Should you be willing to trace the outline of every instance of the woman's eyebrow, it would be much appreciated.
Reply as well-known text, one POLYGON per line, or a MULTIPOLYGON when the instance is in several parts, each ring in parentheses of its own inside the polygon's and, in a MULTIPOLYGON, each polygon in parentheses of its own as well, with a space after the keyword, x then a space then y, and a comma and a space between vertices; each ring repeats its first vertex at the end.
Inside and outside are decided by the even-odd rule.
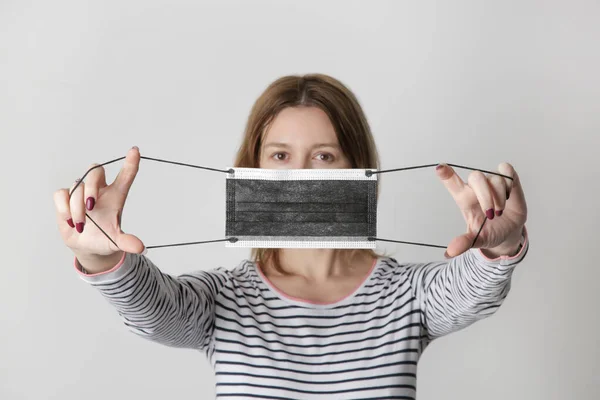
POLYGON ((264 148, 272 147, 283 148, 290 148, 290 145, 286 144, 287 143, 275 142, 269 142, 271 143, 266 143, 264 146, 264 148))
POLYGON ((335 143, 320 143, 322 144, 317 144, 312 147, 314 148, 318 148, 329 147, 333 148, 340 149, 340 148, 339 144, 335 143))
MULTIPOLYGON (((281 142, 269 142, 264 145, 265 149, 270 147, 281 148, 288 148, 292 147, 289 144, 281 142)), ((313 149, 319 148, 332 147, 330 148, 340 149, 340 148, 339 144, 335 143, 319 143, 312 146, 313 149)))

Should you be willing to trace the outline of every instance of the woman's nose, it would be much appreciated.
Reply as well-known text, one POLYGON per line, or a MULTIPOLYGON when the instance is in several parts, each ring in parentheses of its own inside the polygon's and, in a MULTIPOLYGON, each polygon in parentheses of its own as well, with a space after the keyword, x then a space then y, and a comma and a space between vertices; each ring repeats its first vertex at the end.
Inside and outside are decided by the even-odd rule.
POLYGON ((293 169, 310 169, 312 168, 312 164, 310 156, 304 156, 300 157, 296 157, 293 162, 292 162, 290 167, 293 169))

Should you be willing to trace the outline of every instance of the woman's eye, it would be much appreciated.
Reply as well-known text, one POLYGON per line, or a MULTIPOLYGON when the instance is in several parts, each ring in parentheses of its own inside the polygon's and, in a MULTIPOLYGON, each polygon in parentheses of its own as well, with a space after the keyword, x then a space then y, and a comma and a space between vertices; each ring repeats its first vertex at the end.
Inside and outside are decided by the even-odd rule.
POLYGON ((317 156, 317 157, 320 161, 329 162, 333 161, 334 158, 333 155, 332 155, 328 153, 319 153, 317 156))
POLYGON ((286 154, 284 153, 276 153, 272 156, 275 160, 280 161, 284 161, 286 158, 286 154))

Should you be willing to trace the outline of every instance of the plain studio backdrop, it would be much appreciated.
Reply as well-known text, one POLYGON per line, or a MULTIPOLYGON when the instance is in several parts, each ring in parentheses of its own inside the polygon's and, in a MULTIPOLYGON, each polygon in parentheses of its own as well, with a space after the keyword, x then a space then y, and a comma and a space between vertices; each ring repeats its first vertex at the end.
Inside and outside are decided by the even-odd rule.
MULTIPOLYGON (((600 393, 598 224, 600 101, 600 4, 596 1, 397 1, 15 1, 0 1, 1 248, 0 289, 0 399, 211 399, 214 395, 214 376, 203 353, 160 346, 130 334, 109 304, 74 272, 72 252, 62 244, 55 222, 52 193, 83 175, 90 164, 123 156, 132 145, 139 145, 142 155, 221 168, 231 167, 250 107, 267 85, 282 75, 321 72, 338 78, 357 94, 372 127, 384 169, 445 161, 494 171, 503 160, 513 164, 521 177, 529 207, 530 252, 515 270, 509 298, 494 316, 433 342, 420 360, 417 391, 419 399, 599 399, 600 393)), ((136 234, 148 245, 224 238, 225 175, 143 160, 124 213, 123 230, 136 234)), ((443 244, 466 229, 458 209, 432 169, 381 175, 382 192, 378 210, 379 237, 443 244)), ((222 243, 150 250, 148 256, 166 273, 177 274, 195 269, 232 268, 249 255, 248 249, 226 249, 222 243)), ((444 250, 403 245, 387 245, 381 247, 400 261, 441 260, 444 250)), ((122 163, 107 166, 108 179, 113 180, 122 163)))

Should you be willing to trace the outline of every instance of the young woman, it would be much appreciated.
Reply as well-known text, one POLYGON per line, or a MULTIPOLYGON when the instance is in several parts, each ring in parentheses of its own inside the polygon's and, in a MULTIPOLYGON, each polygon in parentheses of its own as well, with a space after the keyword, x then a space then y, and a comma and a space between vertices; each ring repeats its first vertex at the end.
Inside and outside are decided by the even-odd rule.
MULTIPOLYGON (((527 208, 519 177, 510 164, 502 163, 497 170, 514 180, 472 171, 466 184, 449 165, 440 164, 435 171, 464 214, 467 230, 448 245, 446 260, 423 263, 402 263, 369 250, 300 249, 254 249, 251 257, 232 269, 216 268, 175 276, 162 272, 143 252, 145 247, 139 238, 121 231, 119 223, 124 204, 139 167, 140 153, 136 147, 128 152, 124 165, 113 183, 107 186, 103 168, 95 168, 70 196, 67 188, 55 192, 58 223, 64 242, 75 253, 75 267, 81 278, 97 289, 122 317, 126 327, 134 333, 164 345, 202 350, 215 368, 218 398, 307 399, 415 399, 417 363, 422 352, 433 339, 461 329, 496 312, 509 290, 512 271, 526 254, 528 243, 525 227, 527 208), (92 224, 85 225, 85 211, 116 241, 116 247, 92 224), (488 219, 473 249, 472 242, 484 219, 488 219)), ((272 83, 258 99, 251 112, 235 166, 263 168, 378 168, 377 153, 367 120, 355 96, 340 82, 326 75, 286 76, 272 83)))

